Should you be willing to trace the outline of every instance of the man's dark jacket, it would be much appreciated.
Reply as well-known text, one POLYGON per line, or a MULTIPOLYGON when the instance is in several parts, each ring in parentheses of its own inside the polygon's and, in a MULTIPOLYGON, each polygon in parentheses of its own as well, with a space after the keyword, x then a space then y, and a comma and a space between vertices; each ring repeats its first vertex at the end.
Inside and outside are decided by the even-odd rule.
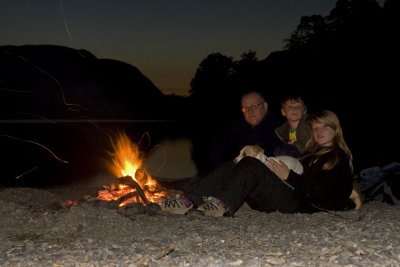
POLYGON ((268 156, 272 156, 276 148, 282 145, 282 143, 274 132, 276 128, 281 124, 272 114, 267 114, 259 125, 253 127, 248 124, 243 117, 233 123, 227 128, 222 131, 211 143, 210 154, 211 168, 213 169, 234 158, 239 155, 240 150, 246 145, 258 145, 264 149, 264 153, 268 156))

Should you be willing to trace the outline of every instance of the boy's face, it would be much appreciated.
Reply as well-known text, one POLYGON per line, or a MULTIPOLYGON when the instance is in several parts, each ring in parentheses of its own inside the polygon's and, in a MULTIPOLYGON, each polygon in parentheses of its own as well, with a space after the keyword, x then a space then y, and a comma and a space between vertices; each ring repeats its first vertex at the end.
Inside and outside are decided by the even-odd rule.
POLYGON ((291 100, 287 100, 289 101, 286 101, 284 106, 281 110, 282 115, 286 117, 288 121, 298 121, 302 118, 306 111, 304 105, 301 101, 291 100))

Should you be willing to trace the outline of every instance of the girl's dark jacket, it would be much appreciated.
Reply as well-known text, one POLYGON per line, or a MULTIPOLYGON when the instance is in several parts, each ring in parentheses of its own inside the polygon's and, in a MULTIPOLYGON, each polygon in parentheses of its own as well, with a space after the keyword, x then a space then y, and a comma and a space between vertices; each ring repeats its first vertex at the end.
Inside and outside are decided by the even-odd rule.
POLYGON ((343 150, 339 148, 337 148, 324 155, 316 162, 310 165, 310 159, 300 160, 304 168, 304 172, 301 176, 291 171, 286 181, 295 188, 295 193, 304 201, 302 209, 306 212, 312 212, 316 210, 333 210, 335 211, 351 209, 355 207, 353 201, 349 198, 353 188, 353 173, 347 157, 343 150), (324 170, 322 166, 326 161, 334 155, 332 154, 339 154, 340 161, 330 170, 324 170))

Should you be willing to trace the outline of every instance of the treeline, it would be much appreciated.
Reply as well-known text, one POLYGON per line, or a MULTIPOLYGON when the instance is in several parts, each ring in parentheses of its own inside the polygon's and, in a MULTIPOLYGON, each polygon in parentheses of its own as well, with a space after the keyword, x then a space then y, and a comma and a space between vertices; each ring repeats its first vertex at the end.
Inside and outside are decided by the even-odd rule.
POLYGON ((285 46, 281 51, 273 52, 265 59, 259 60, 255 51, 244 52, 239 60, 235 60, 231 57, 217 53, 211 54, 201 62, 192 81, 189 99, 192 112, 182 112, 186 120, 193 123, 191 127, 196 142, 194 156, 199 159, 204 156, 207 140, 227 123, 241 114, 238 98, 242 90, 252 86, 263 89, 268 97, 272 112, 280 117, 279 102, 283 95, 297 93, 305 98, 311 112, 320 109, 330 109, 336 112, 341 119, 347 139, 355 154, 355 164, 358 169, 369 166, 382 164, 400 159, 400 148, 394 133, 389 126, 395 124, 399 115, 396 90, 399 86, 397 65, 399 61, 399 42, 397 37, 400 14, 399 1, 386 0, 382 7, 376 0, 339 0, 328 16, 314 15, 302 17, 296 29, 285 41, 285 46))

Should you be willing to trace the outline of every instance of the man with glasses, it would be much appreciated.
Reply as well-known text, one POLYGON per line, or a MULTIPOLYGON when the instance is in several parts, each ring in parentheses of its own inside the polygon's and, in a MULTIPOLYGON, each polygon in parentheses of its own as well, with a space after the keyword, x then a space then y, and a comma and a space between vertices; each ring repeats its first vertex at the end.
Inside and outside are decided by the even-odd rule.
POLYGON ((211 164, 211 168, 214 169, 226 162, 234 159, 245 145, 258 145, 263 148, 267 156, 272 156, 276 148, 281 145, 281 142, 274 132, 274 131, 280 124, 278 120, 269 113, 267 101, 261 92, 256 90, 245 91, 241 98, 241 102, 243 117, 233 123, 226 129, 220 133, 212 143, 210 156, 211 164))

